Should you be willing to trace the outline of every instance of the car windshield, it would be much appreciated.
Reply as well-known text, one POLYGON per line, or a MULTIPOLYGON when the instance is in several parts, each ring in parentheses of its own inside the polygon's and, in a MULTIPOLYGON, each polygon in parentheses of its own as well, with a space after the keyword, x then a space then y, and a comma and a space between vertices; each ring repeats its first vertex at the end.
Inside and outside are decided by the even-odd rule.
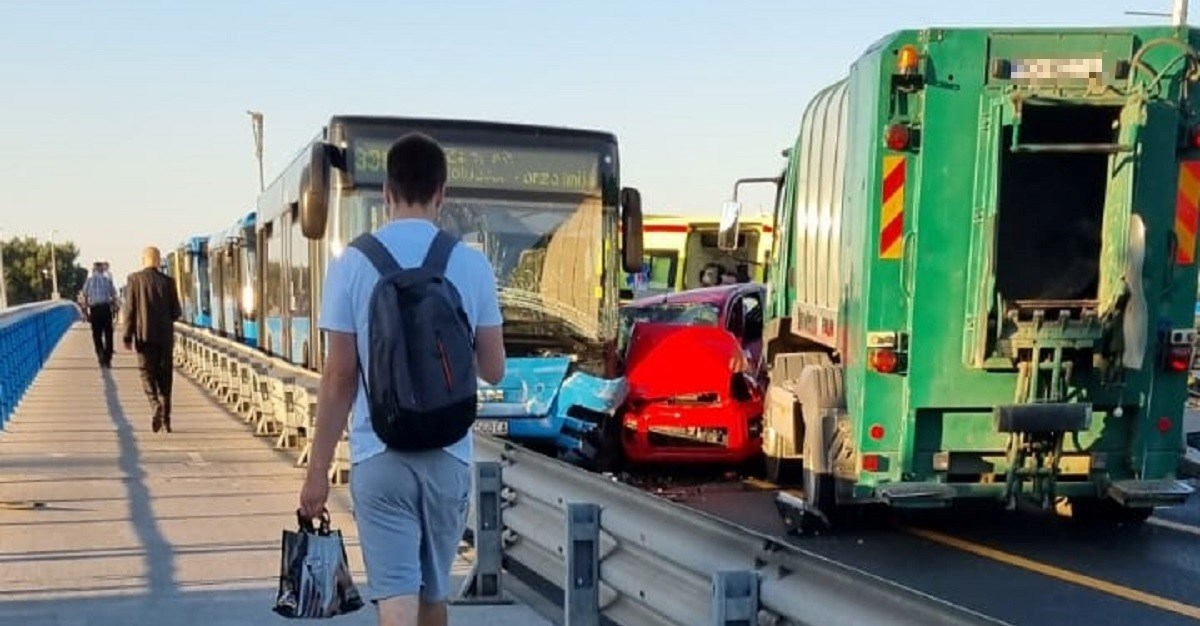
POLYGON ((716 326, 719 322, 720 311, 716 305, 709 303, 669 303, 665 302, 643 306, 628 306, 622 309, 620 317, 619 342, 618 350, 623 354, 635 323, 659 323, 690 326, 716 326))

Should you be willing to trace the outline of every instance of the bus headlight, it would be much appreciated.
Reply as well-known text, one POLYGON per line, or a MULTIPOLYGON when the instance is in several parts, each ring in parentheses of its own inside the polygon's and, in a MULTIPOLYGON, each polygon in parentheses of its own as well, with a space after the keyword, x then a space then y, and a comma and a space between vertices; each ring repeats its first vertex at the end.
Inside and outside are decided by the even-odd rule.
POLYGON ((503 389, 493 388, 480 388, 477 390, 478 402, 484 403, 499 402, 504 402, 504 393, 503 389))

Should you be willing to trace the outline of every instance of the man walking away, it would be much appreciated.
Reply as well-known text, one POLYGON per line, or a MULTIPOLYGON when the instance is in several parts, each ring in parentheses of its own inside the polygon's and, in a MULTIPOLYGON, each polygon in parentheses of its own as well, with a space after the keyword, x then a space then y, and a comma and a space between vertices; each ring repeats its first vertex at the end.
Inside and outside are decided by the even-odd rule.
POLYGON ((96 262, 93 267, 93 272, 86 280, 82 290, 88 317, 91 326, 94 348, 101 367, 110 367, 113 354, 113 305, 117 296, 115 287, 110 278, 105 274, 102 262, 96 262))
POLYGON ((324 286, 320 325, 328 340, 328 354, 320 383, 315 437, 300 501, 300 513, 312 519, 323 511, 328 497, 330 464, 353 404, 349 433, 351 460, 350 486, 368 580, 368 598, 377 605, 379 626, 446 626, 449 573, 465 528, 471 482, 472 438, 470 424, 475 412, 475 376, 494 384, 503 379, 505 352, 494 274, 486 257, 439 230, 435 223, 445 195, 447 164, 443 149, 429 137, 413 134, 402 138, 388 151, 385 199, 391 221, 368 238, 361 238, 330 263, 324 286), (449 399, 422 413, 424 406, 398 412, 373 412, 371 399, 390 393, 413 399, 413 381, 427 380, 422 397, 449 399), (412 273, 416 287, 403 287, 400 281, 381 282, 378 267, 392 267, 396 264, 412 273), (414 299, 417 304, 399 309, 371 299, 377 283, 385 295, 414 299), (401 417, 414 414, 429 418, 428 428, 415 427, 401 417), (380 356, 389 364, 387 371, 371 372, 380 356), (436 358, 427 364, 419 359, 425 354, 436 358), (370 320, 381 320, 387 324, 374 327, 370 320))
POLYGON ((122 315, 124 322, 123 344, 127 350, 136 348, 139 368, 145 394, 153 410, 152 431, 157 432, 163 427, 171 433, 171 397, 173 373, 174 321, 181 317, 181 309, 174 281, 160 271, 161 255, 156 247, 147 247, 142 254, 143 270, 130 274, 127 279, 125 305, 122 315))

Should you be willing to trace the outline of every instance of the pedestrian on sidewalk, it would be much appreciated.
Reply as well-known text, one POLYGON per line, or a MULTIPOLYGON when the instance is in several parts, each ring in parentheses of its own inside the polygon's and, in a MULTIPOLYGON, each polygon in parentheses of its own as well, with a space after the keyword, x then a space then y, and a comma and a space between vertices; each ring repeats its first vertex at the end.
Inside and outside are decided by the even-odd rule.
POLYGON ((99 365, 103 368, 110 368, 114 350, 113 345, 113 308, 117 295, 113 281, 105 274, 103 262, 98 261, 93 264, 92 274, 87 278, 83 286, 82 293, 89 323, 91 327, 93 342, 99 365))
POLYGON ((448 619, 449 574, 465 529, 469 500, 473 451, 470 427, 476 404, 476 376, 495 385, 503 378, 505 353, 493 268, 483 254, 464 245, 435 226, 445 195, 448 162, 440 145, 424 135, 410 134, 397 141, 388 151, 385 199, 390 221, 373 234, 357 240, 330 263, 324 285, 319 324, 327 339, 328 352, 319 388, 316 431, 300 502, 300 514, 314 519, 325 510, 333 453, 349 419, 350 487, 368 581, 368 598, 377 605, 379 626, 444 626, 448 619), (373 399, 391 393, 410 398, 417 387, 470 390, 463 403, 442 405, 429 430, 412 429, 413 440, 400 442, 388 429, 400 413, 385 413, 373 399), (393 290, 397 283, 379 283, 381 265, 428 270, 447 281, 424 283, 423 300, 415 308, 371 307, 376 283, 393 290), (412 354, 442 353, 430 363, 403 360, 406 342, 418 347, 412 354), (412 443, 449 424, 455 424, 432 446, 412 443), (393 356, 387 372, 370 370, 382 355, 393 356))
POLYGON ((173 375, 174 322, 181 317, 181 309, 174 281, 160 271, 161 253, 157 247, 146 247, 142 255, 143 269, 127 276, 125 307, 122 314, 124 322, 123 344, 127 350, 137 349, 138 364, 144 392, 153 410, 152 428, 155 433, 164 428, 171 433, 171 398, 173 375))

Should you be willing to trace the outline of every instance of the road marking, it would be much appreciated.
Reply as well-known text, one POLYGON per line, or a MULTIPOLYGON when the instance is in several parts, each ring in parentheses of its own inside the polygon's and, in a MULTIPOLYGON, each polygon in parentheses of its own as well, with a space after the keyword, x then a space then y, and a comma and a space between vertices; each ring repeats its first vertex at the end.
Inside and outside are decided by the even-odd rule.
POLYGON ((743 484, 750 488, 765 491, 779 490, 779 486, 771 482, 753 477, 748 477, 743 480, 743 484))
POLYGON ((907 528, 910 533, 937 543, 1009 565, 1021 568, 1070 583, 1086 587, 1111 595, 1196 619, 1200 619, 1200 606, 1190 605, 1054 566, 954 537, 935 531, 923 529, 907 528))
POLYGON ((1200 527, 1160 518, 1152 517, 1147 520, 1147 523, 1174 530, 1195 535, 1200 536, 1200 527))

